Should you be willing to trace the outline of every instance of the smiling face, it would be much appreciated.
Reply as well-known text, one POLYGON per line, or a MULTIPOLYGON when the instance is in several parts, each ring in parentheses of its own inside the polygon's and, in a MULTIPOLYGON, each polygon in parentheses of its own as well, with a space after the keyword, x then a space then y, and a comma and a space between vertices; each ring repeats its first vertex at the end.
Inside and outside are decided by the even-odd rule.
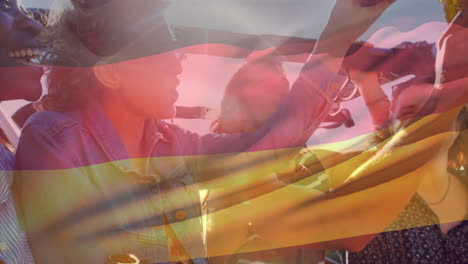
POLYGON ((38 23, 27 17, 18 5, 17 0, 0 0, 0 80, 1 85, 0 100, 22 99, 33 100, 37 99, 41 93, 40 79, 43 72, 41 68, 32 66, 26 66, 29 60, 39 55, 39 42, 36 37, 40 33, 41 27, 38 23))

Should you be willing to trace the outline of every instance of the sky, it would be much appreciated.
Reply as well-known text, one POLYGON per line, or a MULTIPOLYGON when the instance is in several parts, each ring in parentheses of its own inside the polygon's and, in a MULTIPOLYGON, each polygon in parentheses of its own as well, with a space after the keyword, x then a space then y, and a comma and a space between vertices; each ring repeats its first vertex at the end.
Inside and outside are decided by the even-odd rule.
MULTIPOLYGON (((172 4, 167 13, 168 20, 172 24, 221 29, 244 33, 263 34, 271 34, 310 37, 317 37, 326 22, 334 1, 330 0, 172 0, 172 4)), ((429 21, 444 21, 441 5, 438 0, 398 0, 376 23, 364 37, 369 37, 376 30, 385 26, 395 26, 401 31, 407 31, 429 21)), ((39 7, 48 7, 52 2, 61 0, 22 0, 26 6, 39 7)))

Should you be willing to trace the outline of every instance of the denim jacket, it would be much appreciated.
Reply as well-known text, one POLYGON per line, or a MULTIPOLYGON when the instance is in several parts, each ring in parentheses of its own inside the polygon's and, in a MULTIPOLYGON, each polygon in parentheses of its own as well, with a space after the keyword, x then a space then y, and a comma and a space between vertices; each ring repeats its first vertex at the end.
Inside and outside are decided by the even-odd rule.
POLYGON ((136 173, 125 147, 116 131, 107 119, 97 103, 91 103, 85 108, 72 112, 62 113, 51 111, 39 112, 29 119, 22 132, 16 156, 15 192, 22 221, 30 237, 32 252, 38 263, 103 263, 106 256, 111 254, 134 253, 148 263, 163 263, 173 259, 171 250, 178 242, 185 251, 176 254, 189 256, 196 263, 203 263, 206 255, 200 219, 200 199, 197 182, 209 176, 192 173, 195 166, 188 164, 186 157, 197 155, 211 155, 249 151, 269 150, 302 146, 326 116, 333 101, 345 79, 329 71, 319 61, 312 57, 293 86, 288 97, 262 128, 255 132, 230 135, 199 135, 160 120, 148 119, 145 124, 146 172, 136 173), (174 190, 186 190, 175 196, 169 194, 174 190), (168 239, 168 233, 173 232, 177 239, 168 239), (168 222, 173 224, 163 226, 168 222))

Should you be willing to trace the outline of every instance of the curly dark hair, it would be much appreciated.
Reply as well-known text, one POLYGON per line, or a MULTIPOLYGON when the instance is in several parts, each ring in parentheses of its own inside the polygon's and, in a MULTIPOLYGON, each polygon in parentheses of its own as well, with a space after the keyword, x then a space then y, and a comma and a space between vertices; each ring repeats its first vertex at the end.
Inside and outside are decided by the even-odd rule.
MULTIPOLYGON (((89 45, 95 37, 102 33, 103 29, 109 25, 109 18, 114 19, 105 6, 106 1, 103 6, 93 9, 93 19, 89 20, 89 10, 82 7, 81 3, 89 0, 77 2, 72 0, 71 5, 51 11, 47 19, 47 25, 40 37, 42 42, 44 53, 41 60, 42 64, 49 65, 47 72, 47 81, 48 93, 42 100, 44 109, 63 112, 75 110, 86 105, 90 100, 95 100, 101 96, 101 84, 96 78, 93 71, 93 67, 100 64, 113 63, 115 59, 120 60, 130 59, 129 57, 119 58, 123 53, 128 52, 129 47, 121 47, 116 53, 106 54, 89 45)), ((142 5, 141 17, 135 18, 140 20, 150 18, 152 23, 156 24, 152 17, 156 17, 160 23, 151 28, 166 27, 165 21, 162 15, 167 7, 167 0, 156 0, 152 2, 152 9, 142 5), (147 14, 150 10, 154 10, 151 14, 147 14)), ((108 47, 115 43, 115 36, 106 36, 104 46, 108 47)), ((135 40, 136 45, 142 45, 144 38, 139 42, 135 40)), ((128 45, 125 41, 121 45, 128 45)), ((136 25, 141 21, 135 21, 136 25)), ((144 56, 140 54, 136 56, 144 56)))
POLYGON ((51 14, 48 19, 48 24, 40 37, 43 44, 44 55, 42 57, 42 64, 48 65, 46 82, 48 90, 48 94, 43 97, 42 102, 44 109, 64 112, 74 110, 82 106, 88 101, 90 96, 99 96, 99 83, 95 77, 92 69, 90 65, 97 64, 100 60, 87 49, 73 32, 70 27, 71 23, 79 19, 79 10, 74 8, 61 11, 60 14, 51 14))

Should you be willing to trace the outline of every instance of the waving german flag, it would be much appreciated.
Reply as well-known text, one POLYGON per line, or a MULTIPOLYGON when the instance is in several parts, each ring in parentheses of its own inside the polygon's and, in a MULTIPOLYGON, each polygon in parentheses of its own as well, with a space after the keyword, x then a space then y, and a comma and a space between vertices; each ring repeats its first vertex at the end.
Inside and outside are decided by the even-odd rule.
MULTIPOLYGON (((449 223, 466 224, 466 156, 468 91, 465 76, 459 74, 465 63, 459 54, 465 52, 460 42, 467 30, 461 27, 435 45, 420 41, 401 42, 392 47, 379 47, 377 43, 358 41, 382 14, 394 1, 367 2, 350 0, 337 0, 320 37, 302 37, 298 34, 256 35, 190 26, 169 27, 163 11, 180 8, 188 13, 194 6, 177 2, 170 5, 164 1, 73 0, 50 13, 43 37, 41 64, 45 66, 48 92, 40 101, 45 110, 31 116, 23 128, 16 155, 14 190, 19 214, 37 263, 107 263, 114 255, 131 254, 144 263, 206 263, 208 257, 230 258, 235 254, 292 248, 360 250, 380 233, 449 223), (411 208, 414 197, 421 197, 437 218, 432 222, 422 218, 409 222, 399 221, 402 212, 411 208), (182 110, 185 116, 204 118, 199 120, 180 120, 182 110), (456 68, 457 78, 446 78, 456 68), (189 113, 192 108, 202 114, 189 113)), ((217 9, 210 25, 216 28, 216 18, 227 12, 238 23, 250 23, 242 17, 255 15, 254 23, 263 20, 251 3, 224 1, 229 10, 217 9)), ((295 4, 276 1, 268 4, 273 8, 295 4)))

